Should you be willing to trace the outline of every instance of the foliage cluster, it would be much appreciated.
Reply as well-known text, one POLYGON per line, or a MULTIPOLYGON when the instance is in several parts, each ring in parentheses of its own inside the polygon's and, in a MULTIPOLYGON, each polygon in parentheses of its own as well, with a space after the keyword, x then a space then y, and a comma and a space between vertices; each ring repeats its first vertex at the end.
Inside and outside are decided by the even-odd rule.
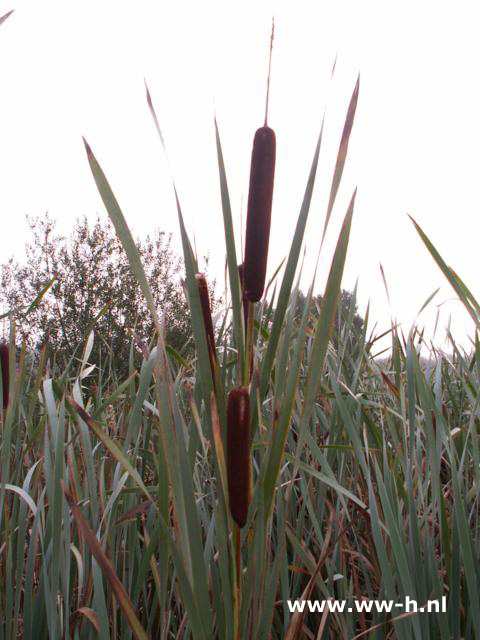
MULTIPOLYGON (((20 264, 12 258, 1 266, 0 283, 0 303, 4 309, 13 310, 16 323, 17 339, 25 341, 30 351, 38 353, 42 345, 46 343, 49 356, 64 367, 72 356, 79 356, 77 347, 85 341, 94 326, 96 336, 95 348, 90 358, 92 364, 113 367, 120 374, 125 375, 128 370, 131 340, 134 335, 137 343, 149 344, 154 336, 154 325, 143 295, 123 249, 109 222, 102 222, 99 217, 93 224, 86 217, 77 221, 68 237, 56 233, 55 222, 47 216, 28 219, 32 240, 25 245, 25 260, 20 264), (42 302, 31 308, 31 301, 40 298, 42 302)), ((155 229, 152 236, 135 241, 154 299, 166 331, 166 340, 170 347, 177 351, 192 349, 190 316, 180 277, 183 262, 172 249, 171 236, 155 229)), ((137 347, 133 350, 135 366, 139 366, 141 362, 137 347)), ((219 304, 212 285, 211 296, 215 305, 219 304)))

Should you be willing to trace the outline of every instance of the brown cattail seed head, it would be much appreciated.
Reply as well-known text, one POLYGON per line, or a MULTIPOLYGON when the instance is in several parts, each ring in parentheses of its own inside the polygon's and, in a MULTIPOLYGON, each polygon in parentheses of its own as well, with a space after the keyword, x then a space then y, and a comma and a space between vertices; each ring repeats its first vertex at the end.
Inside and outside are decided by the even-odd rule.
POLYGON ((230 511, 233 519, 241 529, 246 523, 250 498, 250 405, 248 387, 244 386, 232 389, 228 397, 227 412, 227 470, 230 511))
POLYGON ((275 167, 276 145, 275 133, 271 128, 265 126, 258 129, 255 134, 252 153, 246 229, 244 272, 245 292, 248 299, 252 302, 256 302, 260 300, 263 294, 265 283, 268 253, 275 167))
POLYGON ((208 286, 204 274, 198 273, 195 277, 197 282, 203 318, 206 333, 210 362, 212 371, 212 375, 214 378, 214 363, 216 363, 216 353, 214 332, 210 306, 208 286))
POLYGON ((8 346, 4 341, 0 345, 0 353, 1 367, 2 381, 3 403, 3 409, 6 410, 8 404, 9 398, 9 351, 8 346))

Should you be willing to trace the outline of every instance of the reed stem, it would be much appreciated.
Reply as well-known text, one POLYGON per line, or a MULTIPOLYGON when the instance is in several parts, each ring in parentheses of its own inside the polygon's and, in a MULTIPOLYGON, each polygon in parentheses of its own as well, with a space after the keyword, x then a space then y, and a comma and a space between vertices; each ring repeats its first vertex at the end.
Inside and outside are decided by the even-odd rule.
POLYGON ((240 527, 234 522, 233 529, 233 537, 235 557, 235 579, 234 610, 234 614, 235 636, 236 640, 240 640, 240 619, 241 597, 241 544, 240 527))
POLYGON ((255 308, 255 303, 248 301, 247 325, 246 330, 246 354, 244 368, 244 378, 243 383, 248 386, 250 383, 253 371, 253 356, 254 330, 255 308))

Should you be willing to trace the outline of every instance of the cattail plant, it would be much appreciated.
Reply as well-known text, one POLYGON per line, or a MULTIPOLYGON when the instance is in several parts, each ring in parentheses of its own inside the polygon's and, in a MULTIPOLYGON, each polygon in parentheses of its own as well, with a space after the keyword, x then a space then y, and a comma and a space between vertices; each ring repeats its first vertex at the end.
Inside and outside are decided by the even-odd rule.
POLYGON ((276 140, 274 131, 267 125, 271 59, 274 32, 272 24, 272 32, 270 46, 270 53, 264 126, 258 129, 255 134, 252 151, 246 229, 244 272, 245 292, 247 299, 251 302, 258 302, 262 297, 265 285, 270 230, 276 151, 276 140))
POLYGON ((6 342, 2 342, 0 346, 1 373, 2 377, 2 386, 3 408, 5 411, 7 407, 9 399, 9 353, 8 346, 6 342))
POLYGON ((230 510, 233 519, 240 528, 245 527, 250 499, 250 408, 248 387, 242 386, 231 390, 228 397, 227 414, 227 469, 230 510))
MULTIPOLYGON (((399 441, 395 430, 393 444, 384 440, 386 429, 374 434, 380 446, 367 454, 358 438, 350 440, 358 431, 354 417, 375 427, 377 405, 358 415, 355 395, 361 380, 361 391, 370 392, 362 375, 372 373, 365 333, 352 365, 335 368, 336 375, 324 374, 350 234, 353 200, 345 216, 316 325, 308 330, 308 306, 298 326, 290 311, 299 291, 293 287, 311 201, 320 148, 319 137, 272 321, 272 328, 258 346, 259 367, 254 369, 256 304, 264 295, 275 157, 275 136, 266 124, 257 132, 252 158, 251 188, 244 272, 237 272, 237 254, 219 133, 216 137, 232 307, 224 319, 221 342, 229 356, 217 361, 206 277, 198 273, 177 196, 179 220, 187 274, 186 287, 198 353, 188 374, 181 366, 173 379, 168 359, 152 353, 138 374, 141 382, 117 387, 126 400, 112 403, 118 421, 128 420, 129 441, 142 443, 134 450, 116 445, 100 425, 112 392, 90 403, 83 386, 75 383, 75 395, 94 411, 90 417, 76 400, 69 406, 79 419, 62 409, 63 397, 51 383, 43 385, 41 395, 33 378, 33 392, 25 397, 25 416, 38 414, 43 428, 45 409, 59 425, 57 435, 44 428, 46 438, 25 437, 26 445, 13 451, 23 460, 25 448, 53 446, 75 427, 81 438, 70 438, 72 452, 85 458, 86 477, 60 469, 62 450, 34 483, 33 500, 44 508, 55 508, 52 500, 41 503, 42 478, 56 490, 56 480, 66 477, 92 523, 92 531, 97 530, 103 514, 95 487, 118 492, 118 515, 128 526, 111 527, 112 543, 106 551, 126 546, 137 581, 127 579, 129 623, 138 638, 181 635, 186 627, 193 640, 219 637, 232 639, 298 636, 298 617, 275 605, 284 597, 285 585, 292 585, 292 599, 306 592, 304 574, 311 573, 308 562, 290 562, 297 549, 322 549, 321 565, 332 575, 346 570, 328 541, 335 539, 338 523, 351 514, 364 530, 373 522, 381 533, 381 563, 374 554, 376 538, 366 537, 367 569, 346 576, 346 584, 370 584, 368 597, 385 590, 380 575, 371 580, 371 566, 389 574, 389 583, 401 591, 395 576, 398 552, 386 537, 390 527, 395 528, 395 541, 408 530, 402 517, 405 501, 395 505, 399 518, 392 524, 389 512, 382 510, 384 499, 395 492, 395 462, 380 453, 399 441), (147 499, 142 501, 140 520, 131 516, 138 512, 138 495, 111 478, 100 463, 91 463, 93 447, 105 447, 147 499), (326 446, 342 439, 348 446, 329 449, 333 480, 324 483, 322 452, 316 444, 320 422, 311 418, 319 415, 326 446), (335 406, 324 422, 318 396, 320 387, 335 406), (206 381, 211 366, 218 382, 214 395, 206 381), (366 493, 378 485, 383 490, 378 503, 366 493), (143 561, 145 544, 149 546, 152 575, 143 561), (141 585, 150 583, 153 597, 145 600, 141 585), (331 504, 335 505, 338 517, 325 522, 331 504), (140 422, 137 411, 143 406, 151 411, 140 422), (372 478, 368 455, 377 463, 372 478), (241 327, 243 312, 247 315, 245 337, 241 327), (345 429, 344 412, 353 417, 345 429), (314 523, 303 515, 319 514, 314 523), (141 615, 141 633, 134 613, 141 615), (239 279, 246 296, 239 296, 239 279), (381 486, 384 470, 389 483, 381 486), (141 457, 142 474, 135 470, 141 457), (353 389, 352 394, 343 394, 342 388, 353 389), (169 538, 168 547, 158 535, 169 538), (352 454, 360 463, 352 464, 352 454), (90 437, 83 433, 86 424, 90 437)), ((82 585, 74 581, 61 601, 57 596, 72 543, 82 554, 84 566, 89 562, 88 549, 82 551, 82 542, 64 523, 56 539, 47 540, 51 527, 42 528, 47 554, 41 560, 58 582, 36 597, 46 602, 44 618, 64 604, 69 607, 82 585)), ((155 303, 134 242, 104 174, 90 150, 88 156, 93 175, 156 321, 159 325, 155 303)), ((122 554, 111 553, 115 571, 105 574, 103 599, 108 610, 98 617, 105 638, 115 623, 120 634, 130 632, 115 610, 113 581, 126 576, 122 554)), ((327 621, 329 638, 356 632, 359 624, 330 616, 327 621)), ((335 190, 343 169, 346 135, 334 175, 335 190)), ((37 537, 31 536, 28 560, 19 564, 19 583, 25 563, 37 553, 37 537)), ((69 618, 64 614, 53 616, 52 638, 63 633, 56 622, 69 618)), ((14 586, 7 595, 11 602, 12 620, 18 619, 14 586)), ((31 477, 22 472, 9 483, 26 487, 31 477)), ((26 602, 32 602, 31 581, 32 570, 25 578, 26 602)), ((0 554, 0 573, 8 575, 8 554, 0 554)), ((14 541, 19 549, 25 548, 28 530, 14 541)), ((7 460, 14 448, 3 447, 0 452, 7 460)), ((428 540, 428 552, 436 552, 436 542, 428 540)), ((418 495, 422 498, 430 493, 421 485, 418 495)), ((476 595, 474 568, 469 575, 476 595)), ((413 512, 424 504, 408 504, 413 512)), ((36 618, 30 617, 30 629, 35 629, 36 618)), ((29 419, 21 421, 21 428, 31 425, 29 419)), ((82 600, 90 608, 92 595, 82 600)), ((377 399, 376 380, 371 395, 377 399)), ((455 514, 466 522, 464 511, 455 514)), ((161 135, 150 100, 154 122, 161 135)), ((20 555, 7 549, 13 559, 20 555)), ((456 457, 445 455, 454 465, 456 457)), ((353 121, 353 107, 347 120, 353 121)))
POLYGON ((213 381, 215 382, 215 366, 217 361, 214 332, 211 311, 207 281, 204 274, 199 273, 195 275, 198 287, 202 313, 206 334, 206 336, 213 381))

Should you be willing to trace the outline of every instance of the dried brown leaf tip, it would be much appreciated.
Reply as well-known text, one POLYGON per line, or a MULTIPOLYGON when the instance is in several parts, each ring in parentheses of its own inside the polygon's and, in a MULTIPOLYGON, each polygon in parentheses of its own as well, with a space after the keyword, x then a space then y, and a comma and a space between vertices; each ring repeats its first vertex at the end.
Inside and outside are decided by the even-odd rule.
POLYGON ((209 296, 208 285, 204 274, 199 273, 195 276, 197 283, 201 306, 202 313, 206 334, 213 379, 214 379, 214 366, 217 360, 213 324, 209 296))
POLYGON ((82 137, 86 151, 88 156, 92 156, 93 154, 92 150, 89 144, 85 138, 85 137, 82 136, 82 137))
POLYGON ((4 341, 0 345, 1 375, 2 373, 2 386, 3 408, 5 411, 7 407, 9 399, 9 351, 8 346, 4 341))
POLYGON ((263 294, 265 284, 268 253, 275 167, 276 147, 275 132, 267 126, 263 126, 256 131, 253 144, 247 213, 244 269, 245 292, 248 299, 252 302, 256 302, 260 300, 263 294))
POLYGON ((250 499, 250 404, 248 387, 243 386, 232 389, 228 397, 227 412, 227 469, 230 510, 233 519, 241 529, 247 521, 248 510, 250 499))

